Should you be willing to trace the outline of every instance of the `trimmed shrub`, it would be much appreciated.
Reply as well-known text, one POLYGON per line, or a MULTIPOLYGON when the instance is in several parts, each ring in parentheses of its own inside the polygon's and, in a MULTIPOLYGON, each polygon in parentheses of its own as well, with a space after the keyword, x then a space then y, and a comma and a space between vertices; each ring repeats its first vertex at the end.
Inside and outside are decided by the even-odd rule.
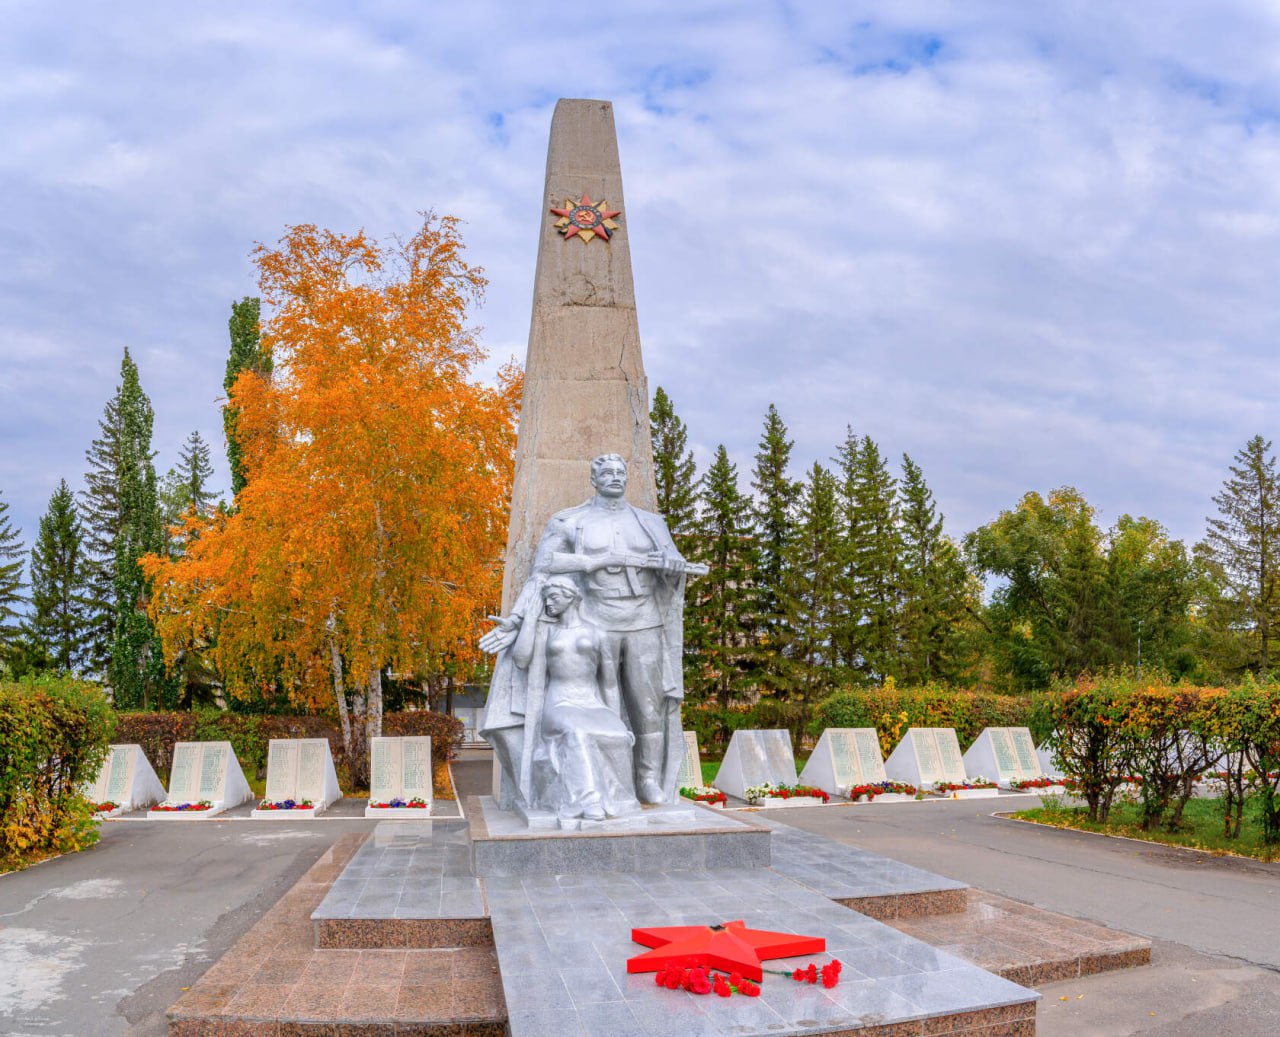
POLYGON ((91 806, 82 794, 81 787, 94 780, 106 756, 113 729, 113 712, 102 691, 93 685, 66 678, 45 677, 16 683, 0 683, 0 865, 17 868, 48 854, 69 852, 87 847, 98 839, 98 829, 91 816, 91 806))

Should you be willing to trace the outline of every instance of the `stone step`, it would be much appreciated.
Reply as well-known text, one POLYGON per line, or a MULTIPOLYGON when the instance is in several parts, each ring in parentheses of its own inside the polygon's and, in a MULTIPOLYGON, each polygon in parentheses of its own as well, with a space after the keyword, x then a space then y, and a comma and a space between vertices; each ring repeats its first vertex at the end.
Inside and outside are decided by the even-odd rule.
POLYGON ((959 913, 887 919, 892 928, 1023 986, 1034 987, 1057 981, 1150 963, 1151 940, 1053 912, 989 892, 969 888, 964 894, 964 909, 959 913))

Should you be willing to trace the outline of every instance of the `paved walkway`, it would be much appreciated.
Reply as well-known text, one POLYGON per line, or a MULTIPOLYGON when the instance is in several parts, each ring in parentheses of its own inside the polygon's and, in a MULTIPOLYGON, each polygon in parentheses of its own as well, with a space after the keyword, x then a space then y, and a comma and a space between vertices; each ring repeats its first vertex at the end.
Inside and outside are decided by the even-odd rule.
POLYGON ((1038 1037, 1147 1034, 1171 1037, 1217 1034, 1247 1037, 1280 1033, 1280 864, 1270 865, 1021 824, 995 818, 991 812, 1035 803, 1035 797, 1001 797, 998 803, 990 800, 884 804, 787 810, 789 824, 1045 908, 1150 937, 1154 941, 1152 966, 1045 986, 1038 1019, 1038 1037))

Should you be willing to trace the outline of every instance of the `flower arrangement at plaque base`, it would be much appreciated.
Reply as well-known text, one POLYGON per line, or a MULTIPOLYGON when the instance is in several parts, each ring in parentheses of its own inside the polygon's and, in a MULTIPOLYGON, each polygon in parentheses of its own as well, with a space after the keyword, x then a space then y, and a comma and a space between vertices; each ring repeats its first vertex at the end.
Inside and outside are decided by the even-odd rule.
POLYGON ((149 820, 203 820, 221 813, 228 809, 228 805, 223 801, 200 800, 196 801, 172 801, 166 800, 151 807, 146 815, 149 820))
POLYGON ((274 819, 289 820, 314 819, 317 815, 319 809, 314 802, 308 799, 295 800, 289 799, 274 801, 264 799, 251 813, 251 819, 274 819))
POLYGON ((853 802, 863 803, 870 802, 896 802, 913 801, 918 798, 919 793, 916 787, 904 782, 887 781, 849 787, 841 793, 853 802))
POLYGON ((407 798, 396 797, 385 801, 371 799, 365 809, 365 816, 383 819, 420 819, 429 818, 431 813, 431 801, 418 796, 407 798))
POLYGON ((826 791, 811 786, 778 784, 766 782, 756 786, 750 786, 745 790, 747 801, 751 806, 767 808, 813 806, 828 804, 830 797, 826 791))
POLYGON ((1006 783, 1002 783, 1001 787, 1017 792, 1057 792, 1062 790, 1063 784, 1062 780, 1046 776, 1027 779, 1012 779, 1006 783))
POLYGON ((680 796, 709 807, 723 808, 727 802, 727 796, 723 791, 711 786, 684 786, 679 789, 680 796))
POLYGON ((951 799, 985 798, 999 796, 999 790, 997 784, 981 776, 966 777, 964 783, 941 781, 935 783, 930 790, 933 795, 951 799))
POLYGON ((125 811, 125 807, 121 804, 110 801, 93 804, 93 814, 95 819, 102 820, 114 818, 122 815, 125 811))

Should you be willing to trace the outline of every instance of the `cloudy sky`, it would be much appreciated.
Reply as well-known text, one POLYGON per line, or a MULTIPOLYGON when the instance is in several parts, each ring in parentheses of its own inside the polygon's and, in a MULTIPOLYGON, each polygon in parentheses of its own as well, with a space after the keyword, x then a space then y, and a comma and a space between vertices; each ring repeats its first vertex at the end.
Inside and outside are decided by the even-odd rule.
POLYGON ((776 402, 796 441, 797 471, 832 454, 847 425, 920 462, 956 534, 982 524, 1030 490, 1077 485, 1109 524, 1125 512, 1154 516, 1181 538, 1198 539, 1233 454, 1255 432, 1280 439, 1280 290, 1280 7, 1270 0, 1195 2, 748 2, 632 3, 18 3, 0 0, 0 490, 29 542, 58 478, 81 485, 86 451, 128 345, 155 407, 157 464, 164 471, 193 427, 221 446, 219 407, 230 301, 256 290, 249 249, 299 222, 382 235, 412 232, 425 208, 463 217, 470 255, 490 276, 487 302, 475 317, 495 358, 524 357, 549 118, 557 97, 604 97, 615 104, 647 373, 673 396, 703 462, 724 441, 746 476, 767 404, 776 402))

